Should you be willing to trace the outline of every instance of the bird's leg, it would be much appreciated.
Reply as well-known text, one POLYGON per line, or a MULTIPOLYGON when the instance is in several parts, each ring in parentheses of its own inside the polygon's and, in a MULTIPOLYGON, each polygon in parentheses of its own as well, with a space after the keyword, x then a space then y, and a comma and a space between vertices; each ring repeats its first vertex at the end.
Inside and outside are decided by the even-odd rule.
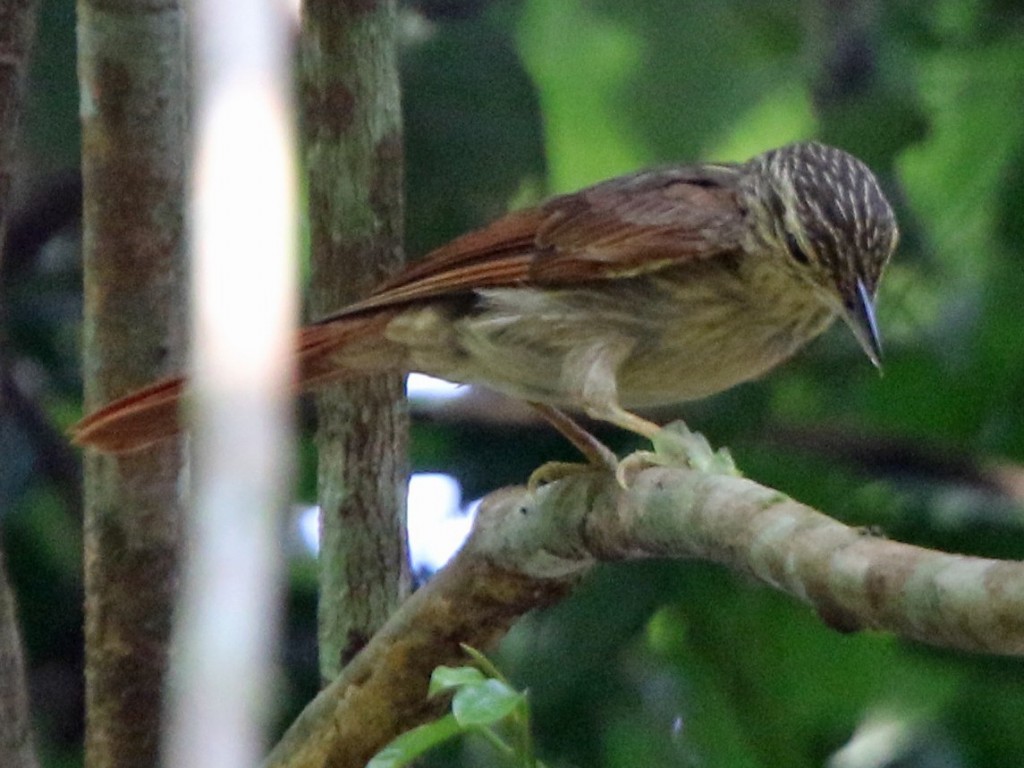
MULTIPOLYGON (((589 415, 632 431, 639 424, 626 422, 631 418, 644 427, 657 428, 626 412, 617 405, 615 376, 616 370, 633 346, 631 341, 606 339, 599 342, 571 349, 564 357, 561 374, 561 387, 570 402, 579 403, 589 415), (622 420, 605 417, 613 412, 626 418, 622 420)), ((548 462, 532 472, 527 487, 532 490, 542 485, 583 470, 597 468, 617 474, 618 460, 614 453, 563 412, 547 404, 532 402, 531 406, 560 433, 581 452, 587 460, 587 465, 559 462, 548 462)))
POLYGON ((653 441, 658 433, 662 430, 662 426, 654 422, 642 418, 624 409, 616 403, 606 403, 599 407, 590 406, 586 408, 587 414, 593 418, 609 423, 653 441))
POLYGON ((654 451, 636 451, 617 463, 615 470, 616 479, 623 488, 628 487, 630 477, 643 468, 653 465, 683 466, 702 471, 736 474, 736 469, 727 450, 714 451, 702 434, 691 432, 684 422, 679 421, 664 427, 631 413, 619 405, 616 382, 618 369, 632 351, 633 341, 618 341, 606 341, 578 349, 567 355, 563 368, 563 381, 574 384, 572 377, 577 377, 578 389, 579 399, 588 415, 649 439, 652 443, 654 451))
MULTIPOLYGON (((632 348, 632 342, 617 343, 606 339, 599 343, 573 349, 564 358, 562 370, 562 387, 570 400, 579 403, 589 415, 628 430, 647 436, 655 434, 659 428, 655 425, 627 412, 618 405, 615 378, 617 369, 632 348)), ((531 403, 538 413, 582 453, 589 464, 584 465, 561 462, 547 462, 530 475, 528 486, 532 491, 541 485, 583 470, 597 468, 619 475, 619 462, 613 452, 563 412, 547 404, 531 403)))
POLYGON ((617 378, 619 368, 632 351, 636 343, 632 340, 621 337, 617 339, 605 339, 600 342, 571 350, 564 360, 562 374, 563 386, 579 401, 587 415, 652 440, 661 429, 659 425, 644 419, 622 408, 618 401, 617 378))
POLYGON ((595 437, 562 411, 552 406, 543 403, 531 402, 530 405, 553 427, 580 451, 590 464, 614 468, 617 461, 615 454, 595 437))
POLYGON ((531 402, 530 405, 586 458, 588 464, 581 464, 566 462, 547 462, 532 472, 528 481, 528 489, 532 491, 538 487, 575 473, 589 469, 601 469, 615 473, 618 467, 618 459, 612 451, 565 413, 554 407, 543 403, 531 402))
POLYGON ((642 469, 652 465, 680 465, 704 471, 734 472, 734 468, 726 451, 714 452, 701 434, 691 432, 683 422, 676 422, 664 428, 619 406, 616 380, 618 368, 632 350, 634 342, 623 339, 606 340, 571 350, 563 361, 562 384, 570 399, 579 403, 590 417, 616 426, 650 440, 654 449, 634 452, 620 462, 608 448, 561 411, 549 405, 538 403, 530 403, 553 427, 570 441, 587 458, 587 465, 558 462, 545 463, 531 474, 527 487, 533 490, 542 485, 589 468, 611 470, 622 487, 628 487, 630 477, 642 469))

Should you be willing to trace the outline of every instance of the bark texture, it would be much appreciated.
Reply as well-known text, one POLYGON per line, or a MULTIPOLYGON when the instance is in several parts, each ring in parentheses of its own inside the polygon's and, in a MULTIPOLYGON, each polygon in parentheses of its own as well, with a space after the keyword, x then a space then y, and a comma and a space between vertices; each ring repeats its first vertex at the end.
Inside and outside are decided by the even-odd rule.
MULTIPOLYGON (((9 213, 10 195, 15 169, 16 136, 21 114, 25 74, 34 33, 36 10, 36 0, 0 0, 0 245, 4 242, 9 213)), ((0 265, 4 257, 0 246, 0 265)))
MULTIPOLYGON (((159 376, 182 370, 185 362, 186 304, 183 212, 187 145, 184 12, 175 2, 110 2, 82 0, 78 3, 79 72, 83 142, 85 310, 84 335, 85 409, 90 410, 159 376)), ((184 461, 181 441, 171 441, 138 454, 121 457, 87 454, 85 463, 86 715, 86 765, 94 768, 157 766, 161 723, 161 704, 178 570, 182 509, 179 480, 184 461)))
MULTIPOLYGON (((23 104, 24 78, 33 37, 36 9, 35 0, 0 0, 0 268, 3 263, 3 244, 6 240, 12 182, 15 172, 15 141, 23 104)), ((0 766, 7 768, 35 768, 38 764, 33 741, 26 678, 26 668, 18 622, 15 597, 8 579, 3 550, 0 542, 0 766)), ((0 386, 0 412, 9 408, 10 388, 0 386)), ((5 365, 4 355, 0 351, 0 367, 5 365)), ((2 371, 3 379, 7 380, 6 371, 2 371)), ((0 318, 5 313, 0 306, 0 318)))
MULTIPOLYGON (((306 166, 308 170, 312 268, 311 311, 316 318, 361 297, 402 263, 402 136, 395 37, 397 8, 394 0, 313 0, 305 4, 301 40, 301 95, 306 166)), ((386 375, 350 384, 329 386, 317 395, 321 528, 319 629, 322 679, 329 682, 372 635, 407 594, 409 582, 405 520, 407 417, 402 376, 386 375)))
POLYGON ((25 672, 25 662, 17 619, 16 602, 8 580, 3 552, 0 547, 0 766, 7 768, 34 768, 38 765, 31 727, 30 711, 25 672))

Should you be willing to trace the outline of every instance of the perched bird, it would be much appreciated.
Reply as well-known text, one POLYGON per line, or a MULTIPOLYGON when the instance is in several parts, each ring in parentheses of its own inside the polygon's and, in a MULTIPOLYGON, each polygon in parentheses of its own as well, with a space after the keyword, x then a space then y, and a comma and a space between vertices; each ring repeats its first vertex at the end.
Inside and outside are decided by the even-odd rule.
MULTIPOLYGON (((873 304, 881 275, 899 239, 894 213, 873 174, 862 162, 841 150, 810 141, 768 151, 740 164, 699 164, 643 171, 615 178, 507 215, 432 252, 379 287, 371 296, 301 330, 298 342, 298 388, 385 371, 418 371, 462 383, 480 384, 545 407, 574 406, 594 417, 651 438, 659 427, 626 409, 700 399, 764 374, 823 331, 838 316, 845 321, 872 362, 879 365, 881 351, 873 304)), ((111 452, 136 450, 181 430, 177 408, 187 382, 175 378, 160 381, 103 407, 71 428, 75 442, 111 452)))

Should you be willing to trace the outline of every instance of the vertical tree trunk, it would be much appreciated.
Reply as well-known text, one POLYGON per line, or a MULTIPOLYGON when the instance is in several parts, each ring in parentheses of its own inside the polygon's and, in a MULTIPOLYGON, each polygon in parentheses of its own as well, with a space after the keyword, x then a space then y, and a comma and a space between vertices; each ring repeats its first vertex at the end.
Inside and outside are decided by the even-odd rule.
MULTIPOLYGON (((35 0, 0 0, 0 266, 2 262, 14 166, 15 140, 21 112, 25 70, 33 37, 36 9, 35 0)), ((32 737, 24 658, 17 618, 16 602, 8 579, 2 546, 0 542, 0 766, 7 768, 35 768, 38 764, 32 737)), ((0 390, 0 411, 4 409, 3 394, 0 390)), ((4 356, 0 352, 0 366, 5 365, 4 356)), ((0 307, 0 318, 4 314, 0 307)))
MULTIPOLYGON (((20 118, 24 77, 34 32, 36 8, 36 0, 0 0, 0 246, 4 243, 14 168, 15 138, 20 118)), ((0 265, 3 259, 2 247, 0 247, 0 265)))
POLYGON ((18 631, 16 603, 8 581, 2 548, 0 548, 0 766, 7 768, 34 768, 38 765, 32 735, 25 675, 25 667, 20 635, 18 631))
MULTIPOLYGON (((186 305, 183 219, 186 135, 185 31, 182 8, 174 3, 102 3, 78 0, 79 71, 83 141, 85 309, 84 342, 85 408, 91 409, 158 376, 182 369, 185 359, 186 305)), ((179 476, 184 462, 181 442, 170 441, 135 455, 116 457, 87 454, 85 464, 86 714, 86 765, 95 768, 157 766, 161 721, 161 703, 178 567, 182 508, 179 476)))
MULTIPOLYGON (((301 91, 306 163, 308 168, 312 266, 311 308, 314 316, 325 314, 364 294, 402 262, 402 138, 395 40, 396 0, 312 0, 305 5, 301 43, 301 91)), ((358 383, 331 387, 318 395, 319 501, 322 509, 320 630, 321 674, 329 681, 380 626, 408 589, 405 507, 407 420, 401 376, 389 375, 358 383)))

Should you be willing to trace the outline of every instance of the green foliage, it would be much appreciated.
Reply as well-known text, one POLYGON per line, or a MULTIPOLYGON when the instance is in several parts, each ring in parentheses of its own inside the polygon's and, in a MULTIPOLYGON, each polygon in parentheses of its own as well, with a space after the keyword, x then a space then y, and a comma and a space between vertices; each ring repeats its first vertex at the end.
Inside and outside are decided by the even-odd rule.
POLYGON ((452 713, 434 721, 417 727, 399 736, 372 758, 366 768, 400 768, 411 763, 442 743, 462 733, 462 728, 452 713))
POLYGON ((429 697, 452 693, 451 713, 416 728, 398 737, 377 754, 368 764, 368 768, 400 768, 411 763, 444 742, 461 735, 475 735, 483 738, 503 760, 505 764, 529 768, 543 768, 543 764, 533 756, 528 706, 525 694, 515 690, 488 659, 474 649, 462 646, 478 666, 453 668, 442 666, 434 670, 429 687, 429 697))
POLYGON ((508 35, 485 17, 437 26, 405 45, 402 57, 402 81, 405 115, 405 137, 409 183, 407 193, 408 229, 407 248, 412 259, 448 240, 503 213, 508 201, 525 188, 542 186, 545 163, 537 96, 508 35))

